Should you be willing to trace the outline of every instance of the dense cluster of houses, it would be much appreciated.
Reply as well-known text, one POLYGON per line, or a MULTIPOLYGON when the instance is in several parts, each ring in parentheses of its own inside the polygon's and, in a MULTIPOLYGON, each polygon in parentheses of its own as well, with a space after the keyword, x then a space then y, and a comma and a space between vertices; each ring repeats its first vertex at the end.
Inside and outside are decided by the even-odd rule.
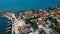
POLYGON ((40 10, 28 10, 24 12, 19 12, 18 14, 16 14, 17 19, 21 20, 22 19, 25 21, 25 25, 23 26, 24 28, 21 28, 21 27, 19 28, 19 34, 23 34, 24 33, 24 34, 59 34, 60 31, 60 7, 49 8, 45 10, 40 9, 40 10), (17 17, 17 15, 19 16, 17 17), (35 23, 36 25, 34 25, 35 23), (35 28, 37 28, 36 30, 35 28), (36 26, 36 27, 35 26, 36 26), (34 27, 35 27, 35 28, 34 27), (22 31, 21 31, 22 30, 22 31), (57 31, 56 31, 57 30, 57 31))
POLYGON ((24 12, 17 12, 17 13, 14 13, 15 15, 11 14, 14 18, 15 21, 14 20, 13 27, 14 29, 13 29, 14 31, 13 31, 15 34, 60 34, 60 6, 57 7, 54 7, 54 8, 48 8, 48 9, 45 9, 45 10, 39 9, 39 10, 28 10, 24 12), (18 19, 16 20, 16 19, 18 19), (16 22, 16 23, 15 23, 16 22))

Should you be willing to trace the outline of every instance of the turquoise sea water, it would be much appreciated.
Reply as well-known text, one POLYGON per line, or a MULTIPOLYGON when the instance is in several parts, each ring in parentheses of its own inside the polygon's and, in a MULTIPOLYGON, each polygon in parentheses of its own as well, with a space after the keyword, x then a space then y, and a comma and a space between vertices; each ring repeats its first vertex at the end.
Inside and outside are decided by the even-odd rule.
POLYGON ((13 10, 13 9, 17 10, 21 10, 26 9, 24 10, 29 9, 27 10, 32 9, 38 9, 42 8, 43 9, 49 7, 53 7, 57 5, 60 5, 60 0, 0 0, 0 8, 3 9, 11 10, 9 9, 13 10))

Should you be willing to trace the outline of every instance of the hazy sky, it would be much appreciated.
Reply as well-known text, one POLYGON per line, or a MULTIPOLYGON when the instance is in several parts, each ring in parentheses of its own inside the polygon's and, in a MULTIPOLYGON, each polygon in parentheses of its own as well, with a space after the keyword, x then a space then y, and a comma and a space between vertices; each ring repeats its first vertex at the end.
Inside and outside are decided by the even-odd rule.
POLYGON ((60 5, 60 0, 0 0, 0 8, 5 9, 35 9, 46 8, 50 6, 53 6, 51 7, 58 5, 60 5))

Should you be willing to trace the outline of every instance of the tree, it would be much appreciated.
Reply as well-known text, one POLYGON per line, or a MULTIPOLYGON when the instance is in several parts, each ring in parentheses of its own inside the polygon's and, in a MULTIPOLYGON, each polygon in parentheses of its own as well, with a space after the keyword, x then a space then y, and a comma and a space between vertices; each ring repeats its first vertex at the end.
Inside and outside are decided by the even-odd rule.
POLYGON ((25 19, 25 23, 27 24, 31 24, 32 26, 35 30, 39 28, 38 27, 36 19, 32 18, 30 19, 25 19), (31 22, 30 20, 35 20, 31 22))
POLYGON ((54 29, 53 26, 51 26, 56 32, 60 33, 60 29, 58 27, 57 29, 58 23, 57 19, 55 19, 51 17, 48 19, 52 22, 50 23, 54 23, 55 25, 54 29))

